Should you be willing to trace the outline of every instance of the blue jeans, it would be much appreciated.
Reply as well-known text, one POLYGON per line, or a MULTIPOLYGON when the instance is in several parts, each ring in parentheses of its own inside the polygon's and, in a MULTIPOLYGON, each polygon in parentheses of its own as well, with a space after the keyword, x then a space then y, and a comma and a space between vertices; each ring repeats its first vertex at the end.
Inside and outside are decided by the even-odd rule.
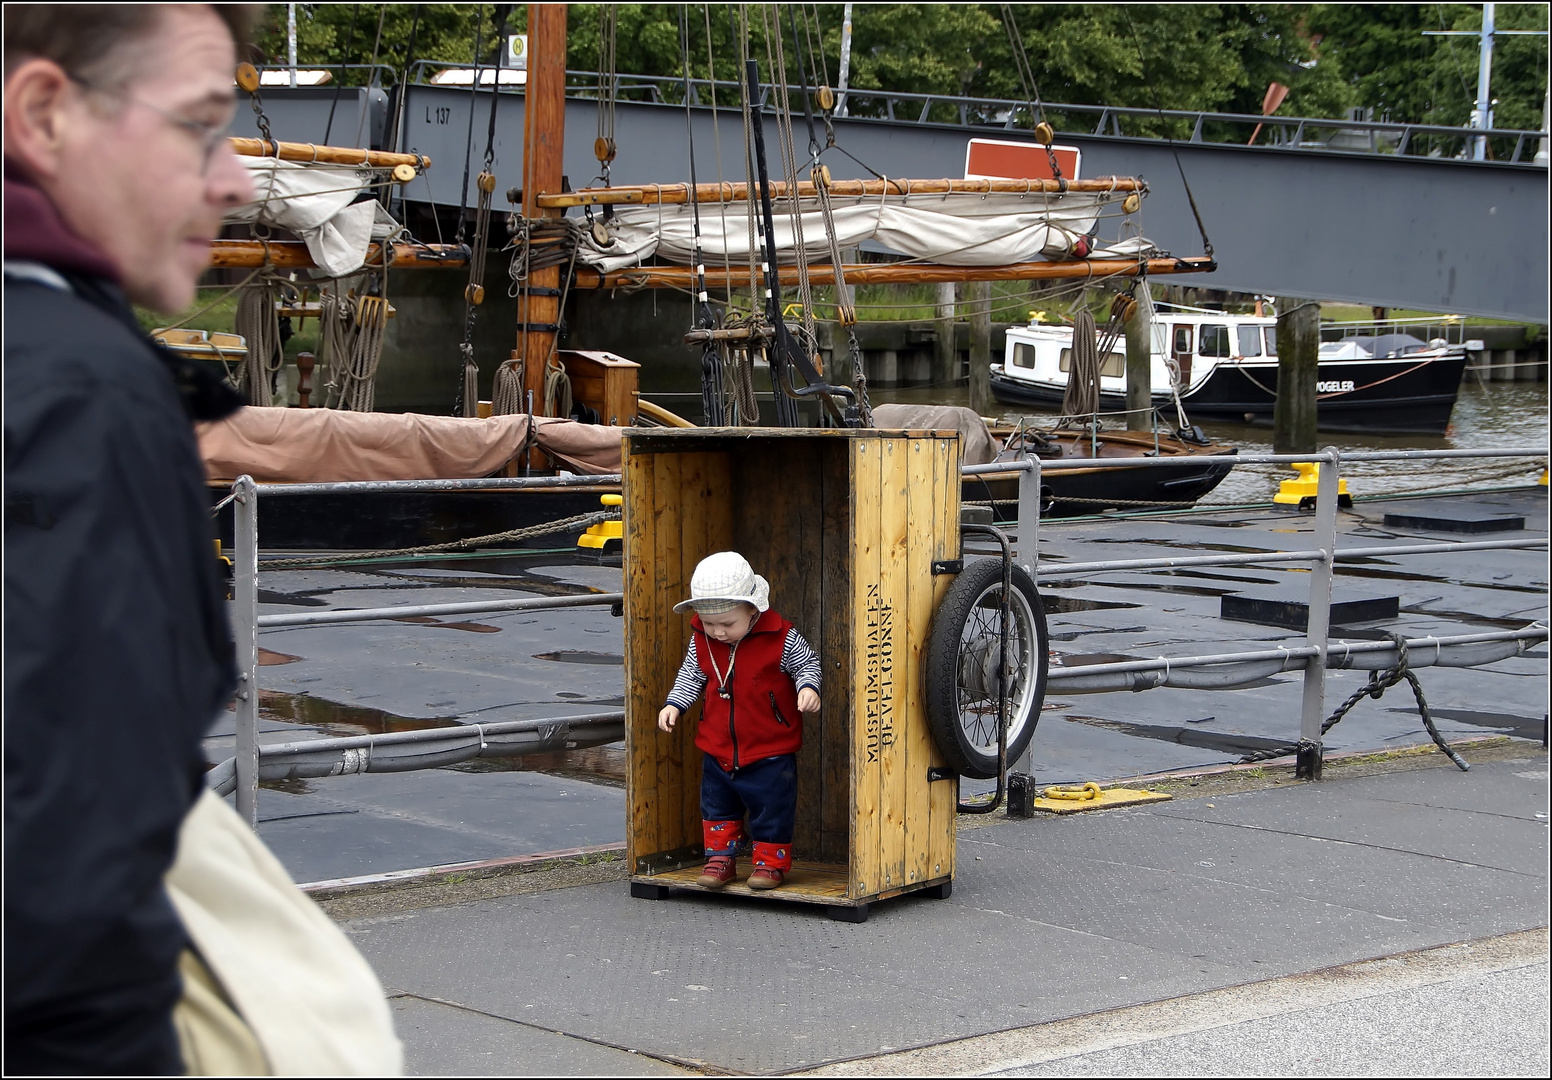
MULTIPOLYGON (((793 839, 796 805, 796 755, 781 755, 764 759, 738 769, 736 775, 725 772, 711 755, 704 755, 701 791, 701 810, 703 821, 724 821, 745 819, 748 838, 755 842, 790 845, 793 839)), ((732 853, 707 850, 706 856, 732 853)))

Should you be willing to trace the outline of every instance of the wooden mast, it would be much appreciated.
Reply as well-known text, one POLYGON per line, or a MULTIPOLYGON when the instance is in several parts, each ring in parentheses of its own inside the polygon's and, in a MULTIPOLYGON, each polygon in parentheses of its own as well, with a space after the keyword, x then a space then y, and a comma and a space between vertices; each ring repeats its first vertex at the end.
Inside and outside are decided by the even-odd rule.
MULTIPOLYGON (((528 62, 526 83, 522 197, 521 212, 525 218, 562 216, 564 209, 540 209, 539 197, 561 193, 565 111, 565 72, 567 4, 535 3, 528 5, 528 62)), ((561 267, 555 266, 532 272, 527 289, 519 294, 517 309, 517 338, 512 357, 525 359, 524 380, 525 395, 532 392, 535 412, 543 412, 545 368, 554 344, 561 315, 559 292, 561 267)))

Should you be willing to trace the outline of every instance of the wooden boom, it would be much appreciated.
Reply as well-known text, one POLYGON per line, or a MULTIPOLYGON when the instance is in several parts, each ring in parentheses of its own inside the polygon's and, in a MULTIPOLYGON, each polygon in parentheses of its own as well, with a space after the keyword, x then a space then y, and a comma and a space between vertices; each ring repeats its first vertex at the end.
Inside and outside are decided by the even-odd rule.
MULTIPOLYGON (((828 185, 832 197, 959 193, 966 194, 1006 193, 1011 194, 1060 193, 1063 189, 1057 180, 973 179, 887 180, 836 180, 828 185)), ((684 204, 692 201, 690 185, 682 184, 638 185, 581 190, 562 194, 542 194, 535 200, 539 209, 561 209, 578 206, 613 204, 684 204)), ((1086 193, 1147 192, 1147 183, 1136 177, 1110 177, 1067 181, 1065 191, 1086 193)), ((692 198, 697 202, 741 202, 748 199, 750 185, 744 183, 696 184, 692 198)), ((805 180, 797 185, 799 198, 816 196, 815 184, 805 180)), ((770 186, 773 198, 786 197, 786 182, 773 181, 770 186)))
MULTIPOLYGON (((1217 263, 1209 257, 1135 259, 1110 258, 1024 263, 993 267, 913 263, 883 264, 844 264, 844 276, 848 284, 1083 279, 1135 274, 1160 275, 1213 272, 1217 263)), ((257 268, 267 264, 278 269, 306 269, 316 267, 304 243, 295 241, 220 240, 212 242, 212 268, 257 268)), ((578 265, 575 283, 577 288, 610 289, 619 287, 692 289, 696 283, 693 269, 685 266, 633 267, 607 273, 578 265)), ((470 252, 466 245, 392 243, 388 265, 397 268, 466 268, 470 252)), ((749 288, 748 266, 727 268, 706 266, 706 284, 713 288, 749 288)), ((810 265, 809 276, 812 284, 833 284, 836 276, 830 264, 810 265)), ((381 244, 374 242, 368 249, 365 267, 381 265, 381 244)), ((796 266, 780 267, 782 285, 798 283, 796 266)))
MULTIPOLYGON (((267 264, 278 269, 306 269, 316 267, 304 243, 297 241, 219 240, 212 242, 212 268, 258 268, 267 264)), ((391 245, 388 265, 397 268, 446 268, 467 267, 470 251, 466 245, 438 244, 416 244, 396 242, 391 245)), ((365 262, 366 268, 382 265, 383 254, 381 242, 373 242, 368 249, 365 262)))
MULTIPOLYGON (((846 284, 966 282, 971 281, 1083 279, 1137 274, 1158 275, 1213 272, 1218 264, 1211 257, 1136 259, 1110 258, 1024 263, 992 267, 913 263, 889 264, 844 264, 843 268, 846 284)), ((610 289, 621 287, 694 289, 696 276, 692 267, 633 267, 607 273, 579 265, 575 283, 577 288, 610 289)), ((707 264, 705 278, 708 288, 750 288, 750 274, 747 265, 728 269, 707 264)), ((812 284, 834 284, 834 268, 827 264, 810 265, 808 278, 812 284)), ((798 269, 794 266, 780 267, 781 284, 798 284, 798 269)))
POLYGON ((401 164, 417 169, 430 168, 431 160, 428 156, 343 147, 323 146, 309 143, 277 142, 260 139, 232 136, 229 140, 234 152, 240 156, 273 157, 286 161, 391 169, 401 164))

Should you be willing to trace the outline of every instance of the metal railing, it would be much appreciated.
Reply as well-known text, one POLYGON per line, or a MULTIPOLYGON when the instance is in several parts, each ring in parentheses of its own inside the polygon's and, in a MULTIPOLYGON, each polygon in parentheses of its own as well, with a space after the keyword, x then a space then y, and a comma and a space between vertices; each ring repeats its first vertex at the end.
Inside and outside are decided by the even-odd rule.
MULTIPOLYGON (((1038 553, 1043 473, 1095 468, 1091 458, 1047 462, 1030 455, 1017 461, 965 467, 965 475, 1019 472, 1016 560, 1038 582, 1119 572, 1209 566, 1240 566, 1297 563, 1310 565, 1307 628, 1302 646, 1117 662, 1051 669, 1047 681, 1069 692, 1137 691, 1165 686, 1199 689, 1226 689, 1255 682, 1279 672, 1304 670, 1299 742, 1313 745, 1318 759, 1322 722, 1326 715, 1326 672, 1329 668, 1383 670, 1397 667, 1399 649, 1394 642, 1329 643, 1332 585, 1336 563, 1377 557, 1513 549, 1548 549, 1548 538, 1377 545, 1338 550, 1336 524, 1339 472, 1343 463, 1475 458, 1529 458, 1547 461, 1548 451, 1541 448, 1344 452, 1329 448, 1314 454, 1243 454, 1235 456, 1234 465, 1285 465, 1320 462, 1313 519, 1314 547, 1295 550, 1108 560, 1040 567, 1038 553)), ((1408 639, 1408 666, 1473 666, 1504 660, 1548 639, 1548 627, 1540 622, 1516 630, 1408 639)), ((1125 458, 1126 467, 1167 468, 1200 464, 1192 457, 1125 458)))
POLYGON ((619 475, 579 476, 281 484, 259 484, 249 476, 239 477, 228 499, 233 505, 234 527, 233 580, 234 622, 239 679, 235 705, 235 757, 212 768, 206 782, 223 795, 235 790, 238 813, 253 826, 257 821, 258 786, 264 780, 429 768, 477 757, 506 756, 615 741, 623 736, 623 711, 406 731, 393 733, 260 746, 258 742, 258 636, 260 629, 337 624, 417 616, 456 615, 620 604, 624 594, 614 593, 349 609, 263 616, 258 614, 258 510, 260 497, 452 491, 510 491, 619 485, 619 475))
MULTIPOLYGON (((1464 157, 1470 140, 1484 136, 1504 147, 1514 144, 1507 162, 1533 166, 1537 142, 1548 137, 1548 132, 1525 129, 1473 129, 1456 126, 1343 118, 1285 117, 1220 112, 1046 102, 1043 111, 1059 131, 1101 138, 1165 139, 1156 129, 1163 123, 1177 141, 1242 146, 1256 126, 1266 129, 1264 147, 1408 156, 1464 157)), ((1033 123, 1026 100, 851 88, 845 90, 843 119, 881 119, 919 124, 935 123, 1007 131, 1024 130, 1033 123), (871 103, 860 115, 855 103, 871 103)), ((683 106, 686 82, 682 77, 617 73, 612 77, 616 100, 683 106)), ((740 83, 692 77, 688 84, 691 105, 709 105, 713 88, 719 105, 737 105, 740 83)), ((567 69, 567 97, 596 98, 598 72, 567 69)), ((410 65, 406 85, 425 85, 425 72, 470 66, 420 59, 410 65)), ((760 106, 773 109, 769 84, 762 84, 760 106)), ((505 86, 503 92, 522 93, 521 87, 505 86)), ((790 85, 789 94, 799 95, 802 88, 790 85)))
MULTIPOLYGON (((257 791, 261 780, 431 768, 471 758, 531 753, 561 745, 594 745, 623 738, 624 713, 619 711, 259 746, 258 740, 257 645, 259 630, 448 614, 453 615, 621 604, 621 592, 264 615, 258 615, 258 504, 261 496, 526 489, 618 485, 619 475, 261 485, 245 475, 234 484, 234 618, 239 668, 234 758, 213 768, 207 781, 221 793, 236 791, 238 812, 252 825, 257 819, 257 791)), ((1314 547, 1277 551, 1108 560, 1040 566, 1038 551, 1044 473, 1095 468, 1091 458, 1046 462, 1035 456, 962 468, 963 477, 1018 473, 1017 516, 1012 558, 1038 582, 1111 573, 1188 567, 1305 564, 1311 565, 1306 642, 1298 646, 1054 668, 1047 678, 1074 693, 1162 688, 1227 689, 1288 671, 1304 670, 1300 738, 1319 747, 1328 668, 1386 669, 1397 666, 1397 646, 1391 642, 1329 643, 1330 609, 1335 563, 1372 557, 1548 547, 1547 538, 1378 545, 1337 550, 1336 517, 1339 469, 1345 463, 1461 458, 1548 457, 1544 448, 1343 453, 1330 448, 1315 454, 1242 454, 1234 465, 1289 465, 1314 461, 1321 464, 1314 510, 1314 547)), ((1547 626, 1534 624, 1517 630, 1408 639, 1410 666, 1474 666, 1511 657, 1548 638, 1547 626)), ((1167 468, 1201 464, 1190 457, 1125 458, 1126 467, 1167 468)))

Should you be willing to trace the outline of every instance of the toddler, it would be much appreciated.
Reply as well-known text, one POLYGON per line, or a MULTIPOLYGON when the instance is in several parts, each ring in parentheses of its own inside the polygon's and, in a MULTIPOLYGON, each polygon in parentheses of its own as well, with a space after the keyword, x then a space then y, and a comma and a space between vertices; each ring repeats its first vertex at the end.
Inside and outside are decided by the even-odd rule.
POLYGON ((754 870, 746 883, 754 890, 771 890, 781 885, 789 869, 796 807, 796 754, 802 743, 802 714, 819 711, 820 658, 793 626, 769 606, 769 585, 738 552, 720 552, 702 559, 691 578, 691 598, 674 606, 677 613, 694 608, 691 639, 683 662, 657 722, 661 730, 671 733, 681 715, 705 692, 705 703, 695 742, 704 753, 701 788, 704 848, 707 861, 697 884, 716 890, 734 880, 736 852, 746 837, 753 842, 754 870))

